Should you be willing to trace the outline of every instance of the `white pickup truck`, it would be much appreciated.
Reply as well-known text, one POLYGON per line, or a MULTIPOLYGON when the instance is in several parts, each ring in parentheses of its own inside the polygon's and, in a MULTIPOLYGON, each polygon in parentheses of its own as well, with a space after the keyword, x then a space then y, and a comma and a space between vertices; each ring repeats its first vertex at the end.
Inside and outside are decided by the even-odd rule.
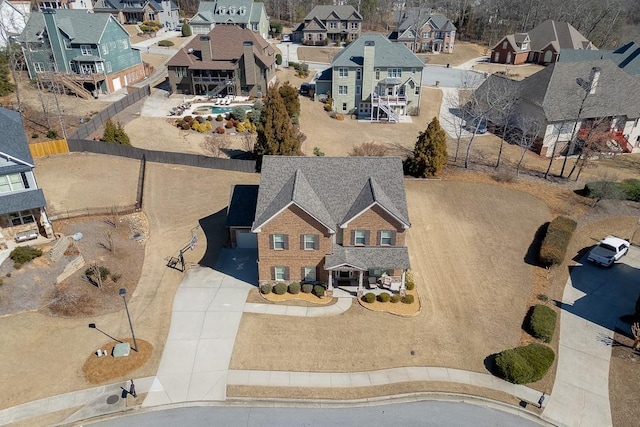
POLYGON ((627 253, 630 245, 629 241, 613 236, 607 236, 596 246, 589 252, 588 261, 607 267, 611 267, 614 263, 627 253))

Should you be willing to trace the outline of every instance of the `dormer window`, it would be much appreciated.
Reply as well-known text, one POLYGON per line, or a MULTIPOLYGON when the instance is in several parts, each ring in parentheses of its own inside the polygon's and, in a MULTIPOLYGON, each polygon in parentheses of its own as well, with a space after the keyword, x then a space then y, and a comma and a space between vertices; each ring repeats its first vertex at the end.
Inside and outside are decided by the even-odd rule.
POLYGON ((236 7, 234 6, 230 6, 228 10, 228 11, 230 15, 234 15, 236 12, 236 7))
POLYGON ((522 45, 521 49, 522 48, 524 50, 528 48, 528 44, 527 42, 523 42, 522 45))

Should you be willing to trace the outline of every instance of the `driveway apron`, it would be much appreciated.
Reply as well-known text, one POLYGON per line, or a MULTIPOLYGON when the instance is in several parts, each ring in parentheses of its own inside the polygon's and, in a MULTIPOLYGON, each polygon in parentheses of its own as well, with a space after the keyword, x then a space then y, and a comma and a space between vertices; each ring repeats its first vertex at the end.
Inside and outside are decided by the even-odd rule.
POLYGON ((623 315, 633 313, 638 291, 637 286, 640 270, 640 249, 631 246, 628 255, 610 269, 605 269, 586 263, 586 256, 582 261, 586 264, 578 264, 570 268, 570 276, 566 285, 561 306, 559 354, 557 373, 553 389, 542 417, 561 425, 582 426, 612 426, 612 421, 609 400, 609 368, 615 328, 629 330, 629 325, 623 324, 618 318, 623 315))
POLYGON ((203 267, 192 268, 187 271, 174 299, 171 326, 156 377, 143 404, 145 407, 192 401, 221 401, 226 399, 227 374, 236 336, 249 290, 257 283, 256 250, 225 249, 221 253, 214 269, 203 267))

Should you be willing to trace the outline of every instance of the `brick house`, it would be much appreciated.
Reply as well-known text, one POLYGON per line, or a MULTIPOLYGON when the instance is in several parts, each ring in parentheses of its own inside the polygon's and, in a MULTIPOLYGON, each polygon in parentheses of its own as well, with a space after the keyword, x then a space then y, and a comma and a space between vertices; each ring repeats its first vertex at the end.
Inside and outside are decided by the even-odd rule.
POLYGON ((206 35, 197 36, 170 59, 167 64, 170 85, 172 93, 217 96, 235 95, 256 96, 275 82, 275 51, 265 39, 253 31, 234 25, 218 25, 206 35))
POLYGON ((304 21, 296 26, 293 31, 293 41, 302 42, 303 44, 316 45, 326 45, 328 41, 336 42, 343 41, 351 41, 355 40, 360 36, 362 24, 362 15, 356 11, 354 7, 349 5, 320 5, 313 8, 304 19, 304 21))
POLYGON ((111 93, 146 77, 140 51, 132 48, 129 34, 112 15, 91 13, 83 10, 48 9, 43 12, 32 12, 20 40, 30 78, 62 85, 67 89, 85 98, 91 98, 93 92, 111 93))
POLYGON ((30 152, 20 113, 0 107, 0 127, 3 131, 0 140, 0 249, 6 248, 6 240, 10 239, 18 241, 31 239, 41 235, 48 237, 53 237, 53 231, 45 211, 46 202, 43 191, 38 188, 33 170, 34 162, 30 152))
MULTIPOLYGON (((292 282, 322 282, 331 290, 336 282, 357 285, 360 291, 368 277, 395 276, 404 287, 405 273, 409 266, 408 250, 405 245, 405 233, 410 227, 404 187, 402 162, 400 158, 384 157, 347 157, 343 158, 319 157, 264 156, 251 231, 256 236, 253 245, 258 249, 258 278, 260 283, 279 281, 292 282)), ((232 241, 239 242, 238 236, 231 236, 232 241)), ((232 201, 230 211, 234 210, 232 201)))
POLYGON ((504 37, 492 48, 490 62, 517 65, 525 63, 533 63, 546 65, 557 61, 561 49, 573 49, 592 50, 596 49, 592 43, 567 22, 558 22, 551 20, 546 20, 528 32, 511 34, 504 37))
POLYGON ((431 14, 428 8, 415 8, 400 12, 398 16, 398 23, 397 30, 390 33, 388 37, 392 41, 403 44, 413 52, 421 52, 452 53, 454 49, 456 34, 456 27, 448 18, 442 15, 435 14, 431 14))

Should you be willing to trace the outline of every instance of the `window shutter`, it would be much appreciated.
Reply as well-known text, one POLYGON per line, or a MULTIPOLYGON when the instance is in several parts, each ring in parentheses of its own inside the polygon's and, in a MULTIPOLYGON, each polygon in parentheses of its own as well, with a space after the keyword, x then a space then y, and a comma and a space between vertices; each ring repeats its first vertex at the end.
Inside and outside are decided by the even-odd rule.
POLYGON ((289 235, 285 235, 287 234, 283 235, 284 247, 285 250, 287 250, 289 249, 288 236, 289 235))
POLYGON ((289 267, 284 267, 284 280, 289 281, 290 279, 290 271, 289 267))
POLYGON ((270 234, 269 237, 269 247, 270 249, 274 249, 274 234, 270 234))
POLYGON ((396 241, 397 231, 393 230, 391 233, 391 245, 395 246, 396 245, 396 241))
POLYGON ((319 243, 320 237, 321 236, 317 234, 315 235, 314 236, 314 249, 317 250, 319 249, 320 241, 319 243))
POLYGON ((366 230, 364 234, 365 234, 365 245, 368 246, 370 245, 370 231, 368 230, 366 230))
POLYGON ((305 243, 304 245, 305 236, 306 235, 302 234, 300 236, 300 249, 303 250, 305 249, 305 243))
POLYGON ((378 232, 377 230, 376 245, 382 245, 382 232, 380 229, 378 232))
POLYGON ((350 244, 353 245, 357 244, 356 243, 355 237, 356 233, 355 230, 352 230, 351 235, 351 240, 350 244))
POLYGON ((276 267, 272 267, 271 270, 271 280, 275 281, 276 279, 276 267))
POLYGON ((301 277, 300 282, 303 282, 305 279, 305 267, 301 267, 300 276, 301 277))

